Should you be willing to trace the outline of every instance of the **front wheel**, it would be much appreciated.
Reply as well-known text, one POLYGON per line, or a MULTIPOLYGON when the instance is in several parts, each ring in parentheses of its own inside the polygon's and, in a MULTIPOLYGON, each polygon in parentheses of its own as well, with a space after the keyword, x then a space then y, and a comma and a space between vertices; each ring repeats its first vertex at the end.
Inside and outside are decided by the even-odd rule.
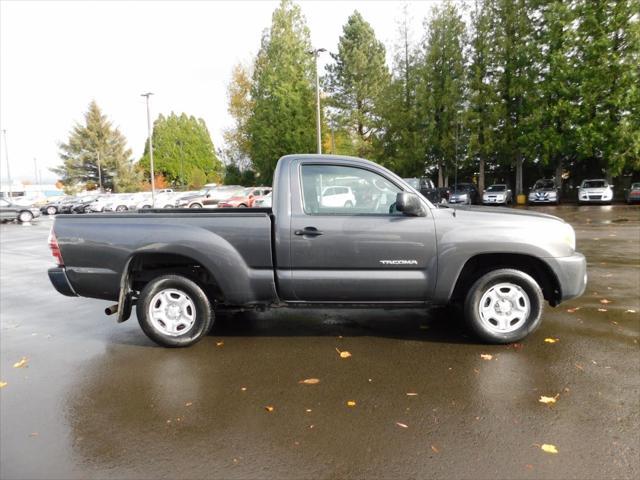
POLYGON ((485 274, 476 281, 468 292, 464 305, 464 315, 469 326, 479 338, 489 343, 501 344, 519 341, 534 331, 541 322, 544 298, 540 287, 531 276, 521 271, 513 269, 498 269, 485 274))
POLYGON ((194 203, 189 206, 189 208, 203 208, 202 205, 198 204, 199 203, 194 203))
POLYGON ((164 347, 184 347, 192 345, 197 342, 208 333, 213 324, 213 314, 209 300, 202 288, 195 282, 185 277, 178 275, 165 275, 152 280, 143 289, 137 302, 136 311, 139 323, 145 334, 154 342, 164 347))
POLYGON ((47 215, 55 215, 57 212, 57 208, 53 206, 50 206, 46 208, 46 211, 47 215))
POLYGON ((24 223, 30 222, 34 217, 34 215, 29 211, 21 211, 18 217, 19 222, 24 223))

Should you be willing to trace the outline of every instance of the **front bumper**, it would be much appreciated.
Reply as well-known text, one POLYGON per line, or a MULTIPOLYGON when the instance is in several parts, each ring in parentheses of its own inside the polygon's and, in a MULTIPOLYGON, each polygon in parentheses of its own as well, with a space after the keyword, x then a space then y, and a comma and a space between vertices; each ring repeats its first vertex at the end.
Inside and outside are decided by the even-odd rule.
POLYGON ((71 285, 67 277, 65 267, 55 267, 49 269, 48 272, 49 279, 56 290, 63 295, 68 296, 78 296, 71 285))
POLYGON ((555 204, 558 202, 557 197, 552 199, 550 198, 533 198, 529 197, 528 199, 528 203, 531 204, 555 204))
POLYGON ((565 257, 548 258, 544 259, 549 263, 558 279, 560 287, 560 302, 581 296, 585 291, 587 283, 587 267, 586 258, 581 253, 575 253, 571 256, 565 257))

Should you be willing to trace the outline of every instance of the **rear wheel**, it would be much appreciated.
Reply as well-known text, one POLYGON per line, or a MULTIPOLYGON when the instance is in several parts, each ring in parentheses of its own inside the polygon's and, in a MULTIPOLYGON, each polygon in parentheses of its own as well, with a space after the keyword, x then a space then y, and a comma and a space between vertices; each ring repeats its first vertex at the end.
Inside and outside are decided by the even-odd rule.
POLYGON ((57 212, 57 208, 53 206, 50 206, 46 208, 46 211, 47 215, 55 215, 57 212))
POLYGON ((199 203, 194 203, 189 206, 189 208, 202 208, 202 205, 198 204, 199 203))
POLYGON ((213 324, 213 314, 209 300, 202 288, 195 282, 185 277, 178 275, 165 275, 150 281, 143 289, 137 302, 136 312, 140 326, 146 335, 157 344, 167 347, 184 347, 189 346, 197 342, 208 333, 213 324))
POLYGON ((465 318, 469 326, 478 337, 487 342, 499 344, 519 341, 535 330, 541 322, 544 298, 540 287, 531 276, 521 271, 512 269, 498 269, 485 274, 476 281, 468 292, 464 306, 465 318))
POLYGON ((116 206, 118 207, 114 210, 117 212, 123 212, 127 210, 127 207, 123 205, 119 205, 121 206, 116 206))
POLYGON ((353 207, 353 203, 351 201, 347 201, 346 203, 345 201, 344 208, 351 208, 353 207))

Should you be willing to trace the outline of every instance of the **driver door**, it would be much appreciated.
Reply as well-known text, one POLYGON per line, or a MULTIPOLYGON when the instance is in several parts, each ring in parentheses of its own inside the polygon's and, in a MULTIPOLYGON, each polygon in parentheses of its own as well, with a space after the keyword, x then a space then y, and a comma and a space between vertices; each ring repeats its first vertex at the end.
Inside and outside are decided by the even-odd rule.
POLYGON ((428 300, 434 287, 436 271, 436 251, 434 222, 429 210, 425 217, 409 217, 395 210, 395 196, 403 189, 393 181, 370 169, 345 165, 303 163, 291 167, 299 169, 299 173, 291 177, 300 179, 300 202, 293 202, 292 208, 290 241, 292 282, 295 295, 300 302, 356 302, 375 303, 398 302, 422 302, 428 300))

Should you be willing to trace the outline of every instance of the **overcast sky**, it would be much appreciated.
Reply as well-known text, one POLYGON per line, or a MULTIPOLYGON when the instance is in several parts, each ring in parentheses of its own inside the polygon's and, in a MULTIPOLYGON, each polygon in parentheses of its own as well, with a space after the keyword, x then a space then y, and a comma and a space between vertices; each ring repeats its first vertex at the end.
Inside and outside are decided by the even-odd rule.
MULTIPOLYGON (((182 112, 205 119, 216 148, 222 145, 222 131, 232 123, 226 109, 226 88, 234 64, 241 61, 250 64, 258 49, 262 31, 269 26, 272 12, 278 6, 278 1, 214 1, 174 2, 170 1, 38 2, 1 0, 0 5, 0 127, 7 130, 7 143, 12 179, 34 181, 34 158, 36 158, 44 180, 55 179, 47 168, 59 164, 57 143, 66 140, 75 121, 81 121, 90 101, 94 98, 103 111, 127 138, 135 159, 140 158, 147 135, 145 102, 140 93, 154 91, 152 99, 152 119, 161 113, 182 112)), ((390 51, 397 38, 397 23, 405 3, 411 14, 416 40, 423 35, 422 23, 436 1, 408 2, 378 1, 299 1, 309 26, 313 45, 335 51, 343 24, 354 9, 358 9, 390 51)), ((0 173, 4 182, 7 178, 5 146, 3 136, 0 173)), ((323 63, 330 57, 324 54, 323 63)))

